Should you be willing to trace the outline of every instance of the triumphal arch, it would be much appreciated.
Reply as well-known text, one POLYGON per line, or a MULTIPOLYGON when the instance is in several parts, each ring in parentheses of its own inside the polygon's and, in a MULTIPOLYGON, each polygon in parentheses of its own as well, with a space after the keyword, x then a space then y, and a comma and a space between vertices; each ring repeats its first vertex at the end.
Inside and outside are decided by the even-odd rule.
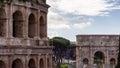
POLYGON ((53 47, 49 46, 49 40, 47 36, 47 17, 48 9, 50 6, 46 4, 46 0, 0 0, 0 68, 52 68, 52 48, 53 47))
POLYGON ((117 58, 119 42, 119 35, 77 35, 76 37, 77 41, 76 54, 76 68, 115 68, 115 66, 117 62, 117 58))

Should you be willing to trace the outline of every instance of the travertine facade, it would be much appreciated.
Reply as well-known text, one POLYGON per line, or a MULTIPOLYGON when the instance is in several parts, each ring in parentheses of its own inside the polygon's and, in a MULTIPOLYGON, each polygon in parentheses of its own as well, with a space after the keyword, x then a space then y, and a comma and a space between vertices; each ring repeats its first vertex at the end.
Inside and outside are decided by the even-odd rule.
POLYGON ((114 68, 116 64, 117 60, 118 49, 119 41, 119 35, 77 35, 76 37, 77 41, 76 54, 76 68, 114 68))
POLYGON ((49 5, 46 4, 46 0, 4 0, 0 7, 0 68, 52 68, 52 48, 53 47, 49 46, 49 41, 47 35, 47 16, 49 5))

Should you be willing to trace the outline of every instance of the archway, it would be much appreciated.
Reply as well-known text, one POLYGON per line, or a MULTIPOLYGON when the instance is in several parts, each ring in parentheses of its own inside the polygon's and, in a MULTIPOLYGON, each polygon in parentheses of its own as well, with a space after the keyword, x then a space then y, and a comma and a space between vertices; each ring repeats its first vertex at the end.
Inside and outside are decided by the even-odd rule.
POLYGON ((12 64, 12 68, 23 68, 23 64, 21 60, 19 59, 17 59, 13 61, 12 64))
POLYGON ((29 62, 28 67, 31 68, 36 68, 35 63, 36 62, 32 59, 30 59, 29 62))
POLYGON ((21 12, 19 11, 17 11, 13 13, 13 37, 23 37, 23 16, 21 12))
POLYGON ((36 28, 35 30, 36 25, 35 27, 36 22, 35 24, 35 18, 34 14, 30 14, 28 21, 28 37, 33 38, 35 36, 36 28))
POLYGON ((115 68, 115 64, 116 62, 114 58, 113 58, 111 59, 110 60, 110 68, 115 68))
POLYGON ((40 28, 40 32, 39 30, 40 34, 41 39, 42 38, 46 36, 46 25, 43 17, 41 15, 40 20, 40 25, 39 23, 40 27, 39 25, 40 28))
POLYGON ((104 60, 104 55, 101 51, 97 51, 94 55, 94 64, 98 65, 97 66, 97 68, 103 68, 104 60))
POLYGON ((4 62, 2 61, 0 61, 0 68, 6 68, 6 66, 4 62))
POLYGON ((87 68, 88 67, 88 63, 90 61, 86 58, 84 58, 83 61, 83 68, 87 68))
POLYGON ((39 66, 40 68, 44 68, 44 63, 43 59, 40 59, 39 66))
POLYGON ((5 37, 6 35, 6 21, 7 17, 6 19, 6 14, 4 9, 0 8, 0 35, 1 37, 5 37))

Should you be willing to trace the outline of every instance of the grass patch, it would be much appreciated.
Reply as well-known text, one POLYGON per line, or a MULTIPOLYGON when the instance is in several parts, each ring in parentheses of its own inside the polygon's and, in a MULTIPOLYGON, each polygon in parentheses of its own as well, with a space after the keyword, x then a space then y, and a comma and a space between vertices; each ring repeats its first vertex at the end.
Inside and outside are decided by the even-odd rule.
POLYGON ((68 68, 68 64, 61 64, 61 68, 68 68))

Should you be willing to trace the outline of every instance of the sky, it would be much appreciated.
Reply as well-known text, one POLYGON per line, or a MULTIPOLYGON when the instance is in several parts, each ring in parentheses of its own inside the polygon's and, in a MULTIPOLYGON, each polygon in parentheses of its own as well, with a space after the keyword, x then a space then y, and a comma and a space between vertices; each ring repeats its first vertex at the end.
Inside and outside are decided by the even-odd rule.
POLYGON ((49 8, 48 17, 48 37, 52 38, 53 37, 57 36, 65 38, 70 40, 71 41, 76 41, 76 35, 91 34, 110 34, 108 35, 115 34, 120 34, 120 0, 47 0, 47 5, 48 3, 51 7, 49 8))

